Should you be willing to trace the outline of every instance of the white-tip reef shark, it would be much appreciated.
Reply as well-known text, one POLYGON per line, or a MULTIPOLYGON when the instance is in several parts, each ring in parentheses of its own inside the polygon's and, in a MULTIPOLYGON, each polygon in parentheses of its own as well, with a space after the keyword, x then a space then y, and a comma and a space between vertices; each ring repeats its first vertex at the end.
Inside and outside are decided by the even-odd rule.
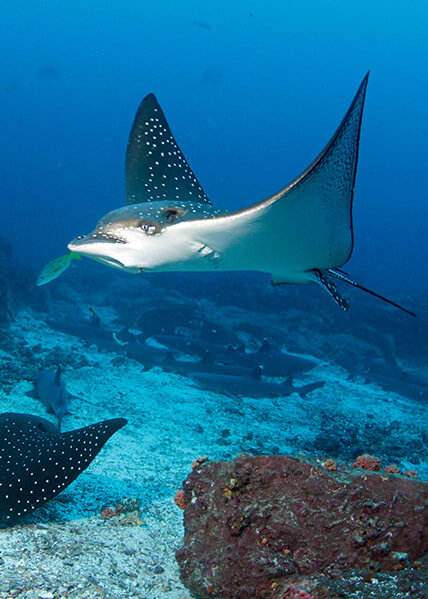
POLYGON ((63 418, 70 413, 68 408, 70 399, 73 397, 68 391, 62 378, 62 370, 60 365, 58 365, 56 371, 42 370, 36 373, 34 380, 34 389, 28 392, 27 395, 40 400, 45 406, 48 412, 55 414, 58 420, 58 430, 60 430, 63 418))
POLYGON ((275 383, 263 380, 261 377, 263 371, 259 368, 255 368, 250 376, 239 376, 220 373, 222 374, 202 372, 190 372, 190 376, 196 381, 199 387, 232 397, 236 396, 256 398, 270 398, 285 397, 290 395, 295 392, 299 394, 301 398, 305 398, 307 394, 311 393, 315 390, 324 386, 325 381, 318 381, 300 386, 293 385, 291 377, 281 383, 275 383))
MULTIPOLYGON (((90 234, 78 237, 69 243, 70 257, 84 256, 116 268, 133 273, 153 271, 260 271, 272 274, 272 284, 303 284, 316 283, 322 286, 342 309, 347 310, 349 305, 336 289, 335 278, 363 290, 414 316, 410 311, 355 282, 340 268, 349 260, 353 250, 352 206, 358 156, 361 124, 368 78, 368 73, 363 80, 342 122, 322 152, 301 174, 285 187, 267 199, 243 209, 229 212, 212 205, 177 144, 164 115, 154 95, 149 93, 141 102, 130 133, 126 156, 126 206, 112 211, 102 218, 90 234)), ((39 285, 52 279, 41 275, 39 285)), ((64 269, 64 263, 58 262, 58 269, 64 269)))

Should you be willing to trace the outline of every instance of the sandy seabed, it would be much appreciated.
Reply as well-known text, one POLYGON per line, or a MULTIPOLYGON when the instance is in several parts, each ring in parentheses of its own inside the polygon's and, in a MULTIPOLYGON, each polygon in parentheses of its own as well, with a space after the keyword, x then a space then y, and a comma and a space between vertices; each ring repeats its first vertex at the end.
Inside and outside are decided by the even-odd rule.
MULTIPOLYGON (((188 378, 164 372, 156 368, 146 372, 140 363, 86 346, 76 338, 53 331, 30 313, 22 312, 11 326, 14 337, 24 339, 29 349, 40 344, 46 352, 55 347, 84 356, 88 365, 74 370, 66 367, 64 377, 68 390, 79 397, 72 400, 72 414, 65 419, 63 429, 70 430, 112 417, 126 417, 129 423, 111 438, 87 470, 59 496, 13 527, 0 530, 0 598, 44 599, 66 597, 157 598, 186 599, 192 597, 180 581, 174 552, 181 546, 183 535, 183 514, 174 502, 174 494, 188 474, 195 459, 203 455, 212 459, 230 459, 240 452, 291 453, 305 449, 305 440, 313 439, 326 417, 338 425, 349 418, 363 426, 368 414, 385 424, 398 420, 407 429, 410 440, 414 423, 423 421, 426 414, 423 406, 374 386, 347 380, 341 368, 323 363, 317 366, 303 381, 326 380, 326 385, 303 400, 295 393, 286 398, 272 399, 232 398, 198 389, 188 378), (105 506, 115 506, 124 499, 136 498, 140 506, 141 516, 103 518, 101 512, 105 506)), ((0 394, 0 411, 26 412, 49 418, 40 402, 25 395, 32 385, 22 380, 9 392, 0 394)), ((421 478, 427 478, 428 466, 402 462, 401 466, 417 469, 421 478)), ((0 359, 5 362, 16 358, 2 349, 0 359)))

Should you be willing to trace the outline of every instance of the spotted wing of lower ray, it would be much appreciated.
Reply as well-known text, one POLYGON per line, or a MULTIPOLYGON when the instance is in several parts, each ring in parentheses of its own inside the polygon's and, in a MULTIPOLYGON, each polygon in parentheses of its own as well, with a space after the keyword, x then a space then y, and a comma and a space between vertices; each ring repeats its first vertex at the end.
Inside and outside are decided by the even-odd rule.
POLYGON ((12 522, 21 516, 36 509, 55 496, 75 480, 80 473, 86 469, 110 437, 127 423, 125 419, 114 419, 101 422, 69 432, 59 433, 56 427, 47 420, 28 414, 6 413, 0 415, 0 523, 4 525, 12 522))
POLYGON ((190 201, 204 203, 210 202, 176 142, 164 115, 154 95, 149 93, 142 101, 138 109, 130 134, 127 148, 125 174, 127 204, 164 200, 175 201, 190 201))

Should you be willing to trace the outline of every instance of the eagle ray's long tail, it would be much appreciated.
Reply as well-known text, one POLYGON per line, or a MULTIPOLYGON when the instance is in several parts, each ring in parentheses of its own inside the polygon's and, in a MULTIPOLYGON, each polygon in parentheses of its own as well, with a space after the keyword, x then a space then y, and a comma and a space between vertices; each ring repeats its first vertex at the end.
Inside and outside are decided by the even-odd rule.
POLYGON ((371 290, 350 278, 345 272, 339 269, 328 269, 324 272, 326 272, 337 279, 347 283, 362 290, 371 295, 397 308, 414 317, 416 317, 415 313, 411 311, 397 303, 371 290))

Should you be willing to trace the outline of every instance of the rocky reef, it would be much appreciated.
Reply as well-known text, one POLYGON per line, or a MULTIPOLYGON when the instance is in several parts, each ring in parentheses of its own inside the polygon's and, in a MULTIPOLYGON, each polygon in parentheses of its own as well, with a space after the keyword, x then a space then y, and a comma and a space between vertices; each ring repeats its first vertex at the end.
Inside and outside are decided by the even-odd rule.
POLYGON ((199 460, 176 496, 176 503, 184 509, 185 538, 183 548, 176 552, 183 583, 200 599, 219 598, 281 598, 304 597, 311 599, 355 596, 350 593, 351 583, 355 586, 358 579, 375 591, 373 580, 377 581, 379 593, 369 597, 422 597, 423 557, 427 547, 428 533, 424 508, 428 498, 428 487, 426 483, 385 473, 328 462, 323 464, 298 457, 241 455, 229 462, 199 460), (389 593, 381 583, 383 578, 395 590, 389 593), (407 590, 400 595, 400 580, 407 590))

